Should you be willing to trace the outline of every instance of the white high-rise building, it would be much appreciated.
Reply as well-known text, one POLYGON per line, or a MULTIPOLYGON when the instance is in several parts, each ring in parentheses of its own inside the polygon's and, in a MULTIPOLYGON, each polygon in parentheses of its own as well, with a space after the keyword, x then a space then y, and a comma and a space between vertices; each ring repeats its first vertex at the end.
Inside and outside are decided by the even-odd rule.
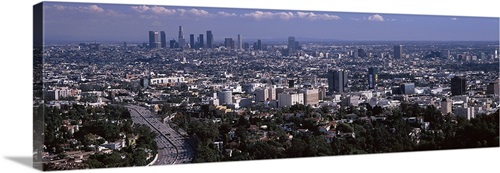
POLYGON ((317 89, 307 89, 303 91, 304 95, 304 99, 305 103, 303 104, 307 105, 316 106, 319 104, 319 90, 317 89))
POLYGON ((291 106, 297 104, 304 104, 304 94, 302 93, 282 93, 278 94, 278 106, 280 107, 284 107, 291 106))

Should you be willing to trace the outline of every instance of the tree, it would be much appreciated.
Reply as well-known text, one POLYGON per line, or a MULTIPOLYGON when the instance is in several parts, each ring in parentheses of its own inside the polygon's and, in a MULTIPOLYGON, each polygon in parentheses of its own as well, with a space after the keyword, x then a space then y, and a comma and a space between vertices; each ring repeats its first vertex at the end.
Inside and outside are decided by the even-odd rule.
POLYGON ((309 147, 307 143, 303 140, 302 139, 294 138, 291 143, 292 143, 290 147, 285 152, 287 157, 293 157, 291 158, 298 157, 303 157, 306 155, 305 152, 308 147, 309 147))

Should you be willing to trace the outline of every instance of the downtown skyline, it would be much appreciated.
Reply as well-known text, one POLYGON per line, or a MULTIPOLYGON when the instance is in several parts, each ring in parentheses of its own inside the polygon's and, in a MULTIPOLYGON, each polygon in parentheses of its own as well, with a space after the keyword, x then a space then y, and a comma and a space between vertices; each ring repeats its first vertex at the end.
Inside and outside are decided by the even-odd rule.
POLYGON ((329 41, 333 40, 352 41, 498 41, 499 35, 499 23, 498 18, 446 16, 406 15, 363 13, 329 12, 307 11, 244 9, 220 8, 186 7, 143 5, 91 4, 47 2, 45 6, 44 16, 45 20, 45 37, 48 42, 66 41, 129 42, 147 42, 147 31, 165 31, 167 35, 167 40, 177 39, 178 26, 183 26, 185 38, 192 34, 200 34, 210 30, 214 32, 214 41, 219 42, 227 38, 232 38, 236 39, 238 34, 242 35, 246 41, 252 41, 257 39, 268 40, 284 40, 289 36, 294 36, 298 39, 307 40, 322 40, 329 41))

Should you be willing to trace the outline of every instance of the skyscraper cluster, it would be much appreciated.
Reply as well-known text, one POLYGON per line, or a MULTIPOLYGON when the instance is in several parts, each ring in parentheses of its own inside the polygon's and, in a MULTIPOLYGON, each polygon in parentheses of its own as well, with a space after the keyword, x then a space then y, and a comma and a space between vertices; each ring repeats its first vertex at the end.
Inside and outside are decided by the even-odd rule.
MULTIPOLYGON (((199 34, 197 38, 195 34, 190 34, 189 37, 189 41, 190 42, 186 43, 186 39, 184 38, 184 34, 183 27, 179 25, 179 28, 177 40, 173 39, 167 42, 167 36, 165 31, 149 31, 149 44, 146 46, 151 49, 158 48, 166 48, 168 43, 170 48, 205 48, 204 34, 199 34)), ((213 36, 211 30, 207 31, 207 48, 213 48, 213 36)))

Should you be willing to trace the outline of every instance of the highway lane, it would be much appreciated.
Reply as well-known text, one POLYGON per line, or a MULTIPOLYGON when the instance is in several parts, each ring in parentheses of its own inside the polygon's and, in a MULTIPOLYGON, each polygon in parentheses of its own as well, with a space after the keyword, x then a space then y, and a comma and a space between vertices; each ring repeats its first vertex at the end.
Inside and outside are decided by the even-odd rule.
POLYGON ((158 148, 158 157, 156 161, 153 165, 163 165, 174 164, 176 160, 177 155, 177 151, 173 145, 169 142, 167 138, 156 130, 146 117, 142 116, 140 112, 132 108, 128 107, 131 114, 132 120, 135 124, 144 124, 150 127, 152 130, 157 132, 158 134, 155 140, 157 144, 158 148))
POLYGON ((159 116, 152 113, 143 107, 131 105, 127 107, 131 113, 132 118, 134 123, 138 123, 145 124, 151 127, 155 131, 159 133, 159 134, 155 140, 156 140, 158 147, 158 151, 159 155, 157 160, 154 165, 178 164, 185 163, 191 163, 194 157, 194 150, 190 144, 188 139, 180 134, 176 131, 167 123, 162 123, 159 116))

